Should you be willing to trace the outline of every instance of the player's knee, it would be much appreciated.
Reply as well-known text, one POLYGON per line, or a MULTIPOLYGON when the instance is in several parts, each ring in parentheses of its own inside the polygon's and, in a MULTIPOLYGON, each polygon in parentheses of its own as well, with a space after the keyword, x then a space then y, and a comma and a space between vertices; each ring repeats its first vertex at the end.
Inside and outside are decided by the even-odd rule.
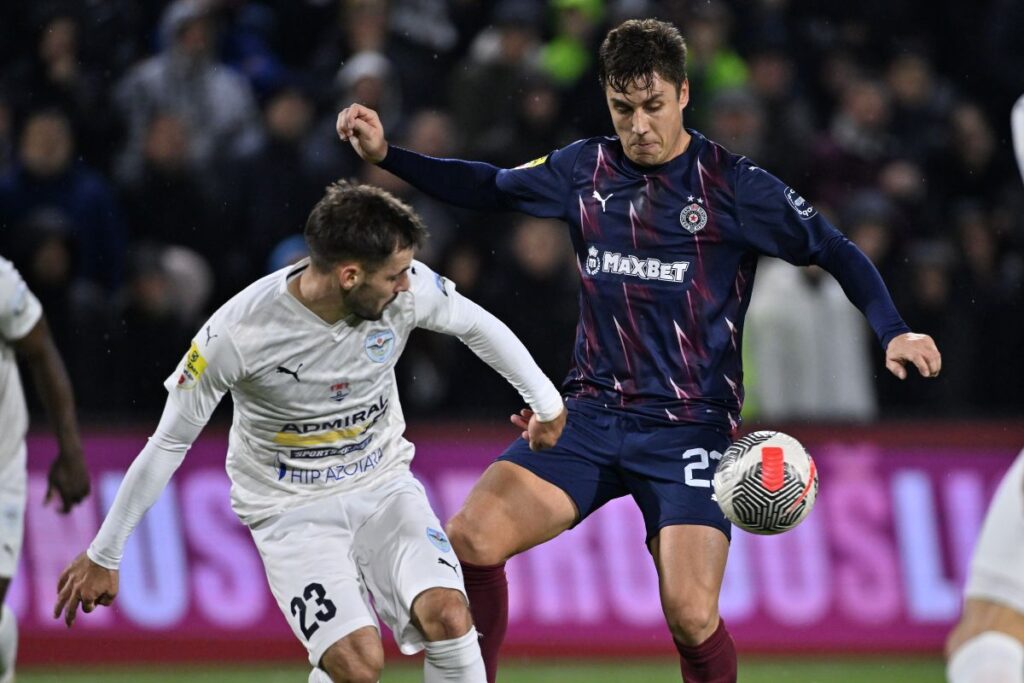
POLYGON ((413 613, 418 627, 428 641, 451 640, 465 635, 472 626, 472 619, 465 598, 459 591, 443 588, 432 588, 417 596, 413 604, 413 613))
POLYGON ((716 607, 708 601, 693 599, 683 599, 665 604, 664 609, 668 626, 675 640, 685 645, 693 646, 701 643, 713 633, 718 621, 718 613, 716 607))
POLYGON ((384 651, 375 630, 371 628, 373 635, 357 632, 335 643, 321 657, 320 667, 328 673, 334 683, 378 683, 384 663, 384 651))
POLYGON ((488 534, 478 518, 460 511, 446 524, 446 532, 458 557, 461 561, 476 565, 485 566, 500 564, 509 558, 502 550, 494 540, 494 534, 488 534))

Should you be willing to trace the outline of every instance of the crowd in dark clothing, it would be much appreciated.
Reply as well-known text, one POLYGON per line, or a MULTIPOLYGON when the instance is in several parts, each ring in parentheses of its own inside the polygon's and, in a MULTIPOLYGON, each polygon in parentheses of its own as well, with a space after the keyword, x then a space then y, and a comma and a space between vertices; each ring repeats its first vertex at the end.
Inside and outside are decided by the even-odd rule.
MULTIPOLYGON (((1024 185, 1014 163, 1008 130, 1009 108, 1024 86, 1024 4, 1010 0, 971 3, 862 0, 678 0, 177 0, 41 1, 0 5, 0 254, 13 260, 42 302, 86 415, 151 415, 165 400, 161 385, 204 317, 250 281, 301 257, 304 219, 329 182, 344 177, 381 185, 410 203, 424 218, 432 238, 419 256, 514 329, 557 384, 568 370, 576 318, 576 265, 563 225, 521 216, 468 212, 436 202, 375 167, 364 165, 333 131, 338 108, 357 101, 378 110, 391 141, 427 154, 483 160, 505 167, 519 165, 576 139, 613 132, 595 68, 596 50, 608 28, 629 17, 655 17, 674 21, 688 41, 691 99, 684 122, 778 175, 836 223, 879 267, 911 329, 933 334, 946 359, 940 381, 900 383, 886 376, 878 348, 876 389, 880 416, 1021 414, 1024 404, 1015 382, 1024 378, 1024 185)), ((418 333, 399 369, 408 416, 481 416, 519 403, 512 389, 452 339, 418 333)))

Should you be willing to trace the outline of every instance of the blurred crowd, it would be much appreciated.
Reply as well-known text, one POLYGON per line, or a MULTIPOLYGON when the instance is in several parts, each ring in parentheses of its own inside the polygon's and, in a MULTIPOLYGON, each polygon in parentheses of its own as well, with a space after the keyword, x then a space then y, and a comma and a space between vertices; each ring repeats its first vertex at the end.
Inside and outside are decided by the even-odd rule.
MULTIPOLYGON (((934 335, 946 359, 940 381, 900 383, 886 376, 876 340, 830 276, 777 263, 762 263, 747 327, 748 418, 866 420, 877 417, 1022 414, 1024 402, 1015 382, 1024 379, 1024 188, 1008 140, 1009 106, 1024 89, 1024 3, 1014 0, 921 3, 908 0, 678 0, 177 0, 170 2, 123 0, 0 3, 0 253, 14 261, 44 306, 86 415, 154 414, 164 400, 163 382, 206 315, 253 279, 302 257, 304 219, 328 183, 344 176, 380 185, 408 201, 424 218, 433 236, 420 257, 509 324, 557 383, 567 372, 576 320, 576 268, 563 225, 524 216, 469 213, 433 201, 375 167, 364 165, 333 132, 337 110, 357 101, 379 110, 390 140, 423 153, 518 165, 580 137, 612 133, 595 70, 596 49, 608 28, 627 18, 651 16, 674 21, 688 40, 691 99, 685 123, 777 174, 835 222, 878 266, 911 328, 934 335)), ((418 332, 400 368, 406 414, 415 417, 494 414, 518 403, 513 391, 454 340, 418 332)))

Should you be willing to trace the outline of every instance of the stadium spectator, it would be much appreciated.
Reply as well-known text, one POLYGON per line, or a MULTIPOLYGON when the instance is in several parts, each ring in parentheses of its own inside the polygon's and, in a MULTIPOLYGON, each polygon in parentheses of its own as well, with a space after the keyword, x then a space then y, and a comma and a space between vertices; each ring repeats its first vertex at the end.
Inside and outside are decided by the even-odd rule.
POLYGON ((241 76, 215 60, 213 19, 207 4, 201 0, 175 0, 166 9, 161 19, 160 34, 164 47, 160 53, 135 66, 116 85, 113 98, 127 124, 126 143, 118 164, 121 177, 128 178, 138 173, 143 161, 146 132, 153 116, 159 112, 176 114, 190 130, 193 154, 208 182, 216 180, 215 164, 224 158, 240 156, 255 149, 259 143, 260 131, 258 112, 248 82, 241 76))
POLYGON ((190 132, 179 116, 169 113, 156 113, 150 120, 145 136, 143 152, 143 165, 139 174, 130 178, 123 190, 123 201, 132 243, 144 242, 186 246, 204 255, 211 263, 220 260, 228 243, 227 235, 218 234, 218 227, 212 220, 211 198, 208 194, 209 188, 203 184, 192 153, 192 140, 190 132))
POLYGON ((450 79, 449 105, 457 129, 463 142, 462 151, 484 159, 496 161, 499 156, 508 154, 520 144, 516 128, 517 116, 525 82, 536 69, 539 49, 538 33, 542 18, 542 8, 530 0, 503 0, 494 7, 492 28, 478 35, 469 53, 450 79))
POLYGON ((118 302, 115 317, 117 324, 112 342, 114 356, 120 360, 115 371, 111 373, 110 381, 118 385, 112 394, 125 402, 116 407, 127 412, 140 414, 160 408, 167 397, 158 389, 166 375, 166 369, 180 354, 182 348, 187 346, 195 321, 183 319, 180 308, 176 304, 174 283, 164 263, 166 247, 153 244, 138 246, 131 255, 125 289, 118 302), (145 353, 134 352, 134 348, 145 348, 145 353))
POLYGON ((83 59, 80 36, 81 28, 78 17, 68 8, 57 5, 55 9, 43 10, 37 33, 36 51, 17 62, 1 77, 16 109, 23 112, 51 108, 61 109, 67 115, 77 139, 79 154, 92 165, 105 168, 111 159, 111 149, 116 139, 116 119, 109 110, 106 84, 99 69, 83 59))
POLYGON ((890 108, 888 94, 879 82, 864 79, 850 81, 842 90, 840 108, 833 116, 827 134, 819 140, 812 151, 809 180, 811 184, 810 198, 834 206, 841 206, 843 198, 847 195, 876 185, 879 174, 887 161, 896 153, 895 143, 888 131, 890 108))
MULTIPOLYGON (((110 297, 98 285, 75 275, 79 248, 70 230, 66 213, 49 208, 43 208, 30 213, 13 231, 11 258, 21 271, 28 286, 47 313, 50 333, 57 347, 61 352, 73 385, 77 388, 76 397, 79 408, 94 411, 106 408, 112 398, 105 378, 106 366, 95 361, 109 352, 108 340, 111 327, 110 297)), ((41 404, 30 395, 29 407, 36 410, 41 404)))
POLYGON ((113 293, 121 283, 126 245, 126 236, 120 207, 108 182, 101 174, 85 164, 75 160, 75 143, 68 118, 58 110, 43 110, 30 115, 23 126, 19 147, 19 163, 0 179, 0 226, 5 227, 6 236, 32 213, 40 209, 53 209, 63 213, 70 233, 77 245, 75 277, 83 278, 113 293))
POLYGON ((746 88, 722 89, 713 96, 710 104, 709 134, 734 153, 744 155, 759 163, 763 163, 765 147, 769 134, 763 109, 757 98, 746 88))
MULTIPOLYGON (((232 241, 236 246, 227 257, 231 262, 218 285, 218 302, 225 300, 238 287, 260 275, 274 246, 287 237, 301 233, 308 211, 330 181, 321 165, 326 162, 321 158, 311 161, 310 157, 319 155, 318 142, 312 137, 315 111, 312 100, 298 87, 285 87, 274 93, 265 103, 263 117, 265 129, 264 139, 256 150, 234 160, 224 196, 225 207, 221 214, 222 220, 217 227, 223 234, 210 236, 220 255, 226 254, 223 246, 232 241)), ((210 258, 210 263, 219 263, 224 256, 210 258)))
POLYGON ((1009 149, 998 143, 995 131, 979 105, 968 101, 958 103, 952 110, 944 144, 933 157, 928 172, 931 202, 947 206, 956 201, 965 199, 979 201, 992 206, 1001 199, 1007 185, 1016 181, 1009 149))
POLYGON ((761 156, 754 157, 755 161, 777 170, 780 178, 794 182, 802 179, 806 170, 807 156, 815 134, 814 129, 813 112, 798 82, 797 70, 792 58, 780 48, 768 46, 756 50, 749 58, 749 88, 758 98, 764 110, 764 129, 771 132, 763 142, 761 156))
POLYGON ((756 369, 756 382, 745 382, 746 400, 757 405, 757 413, 744 411, 745 416, 766 422, 793 421, 828 421, 865 422, 875 419, 878 411, 872 379, 874 360, 870 352, 872 340, 860 314, 850 303, 834 278, 817 267, 797 268, 773 259, 766 259, 758 266, 757 281, 748 311, 744 339, 747 355, 756 369))

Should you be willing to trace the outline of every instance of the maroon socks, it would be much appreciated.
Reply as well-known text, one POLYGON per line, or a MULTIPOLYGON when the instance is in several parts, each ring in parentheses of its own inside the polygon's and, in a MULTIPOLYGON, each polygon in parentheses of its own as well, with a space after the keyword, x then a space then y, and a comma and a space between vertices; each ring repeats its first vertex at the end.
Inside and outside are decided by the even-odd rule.
POLYGON ((734 643, 724 623, 721 619, 717 629, 703 642, 695 646, 688 646, 675 641, 676 647, 680 654, 681 662, 680 666, 684 683, 737 683, 737 657, 734 643))
MULTIPOLYGON (((462 562, 464 582, 474 623, 480 637, 480 645, 487 676, 488 683, 496 683, 498 653, 506 632, 508 620, 508 586, 504 563, 490 566, 480 566, 462 562)), ((735 654, 733 654, 733 679, 735 679, 735 654)))

